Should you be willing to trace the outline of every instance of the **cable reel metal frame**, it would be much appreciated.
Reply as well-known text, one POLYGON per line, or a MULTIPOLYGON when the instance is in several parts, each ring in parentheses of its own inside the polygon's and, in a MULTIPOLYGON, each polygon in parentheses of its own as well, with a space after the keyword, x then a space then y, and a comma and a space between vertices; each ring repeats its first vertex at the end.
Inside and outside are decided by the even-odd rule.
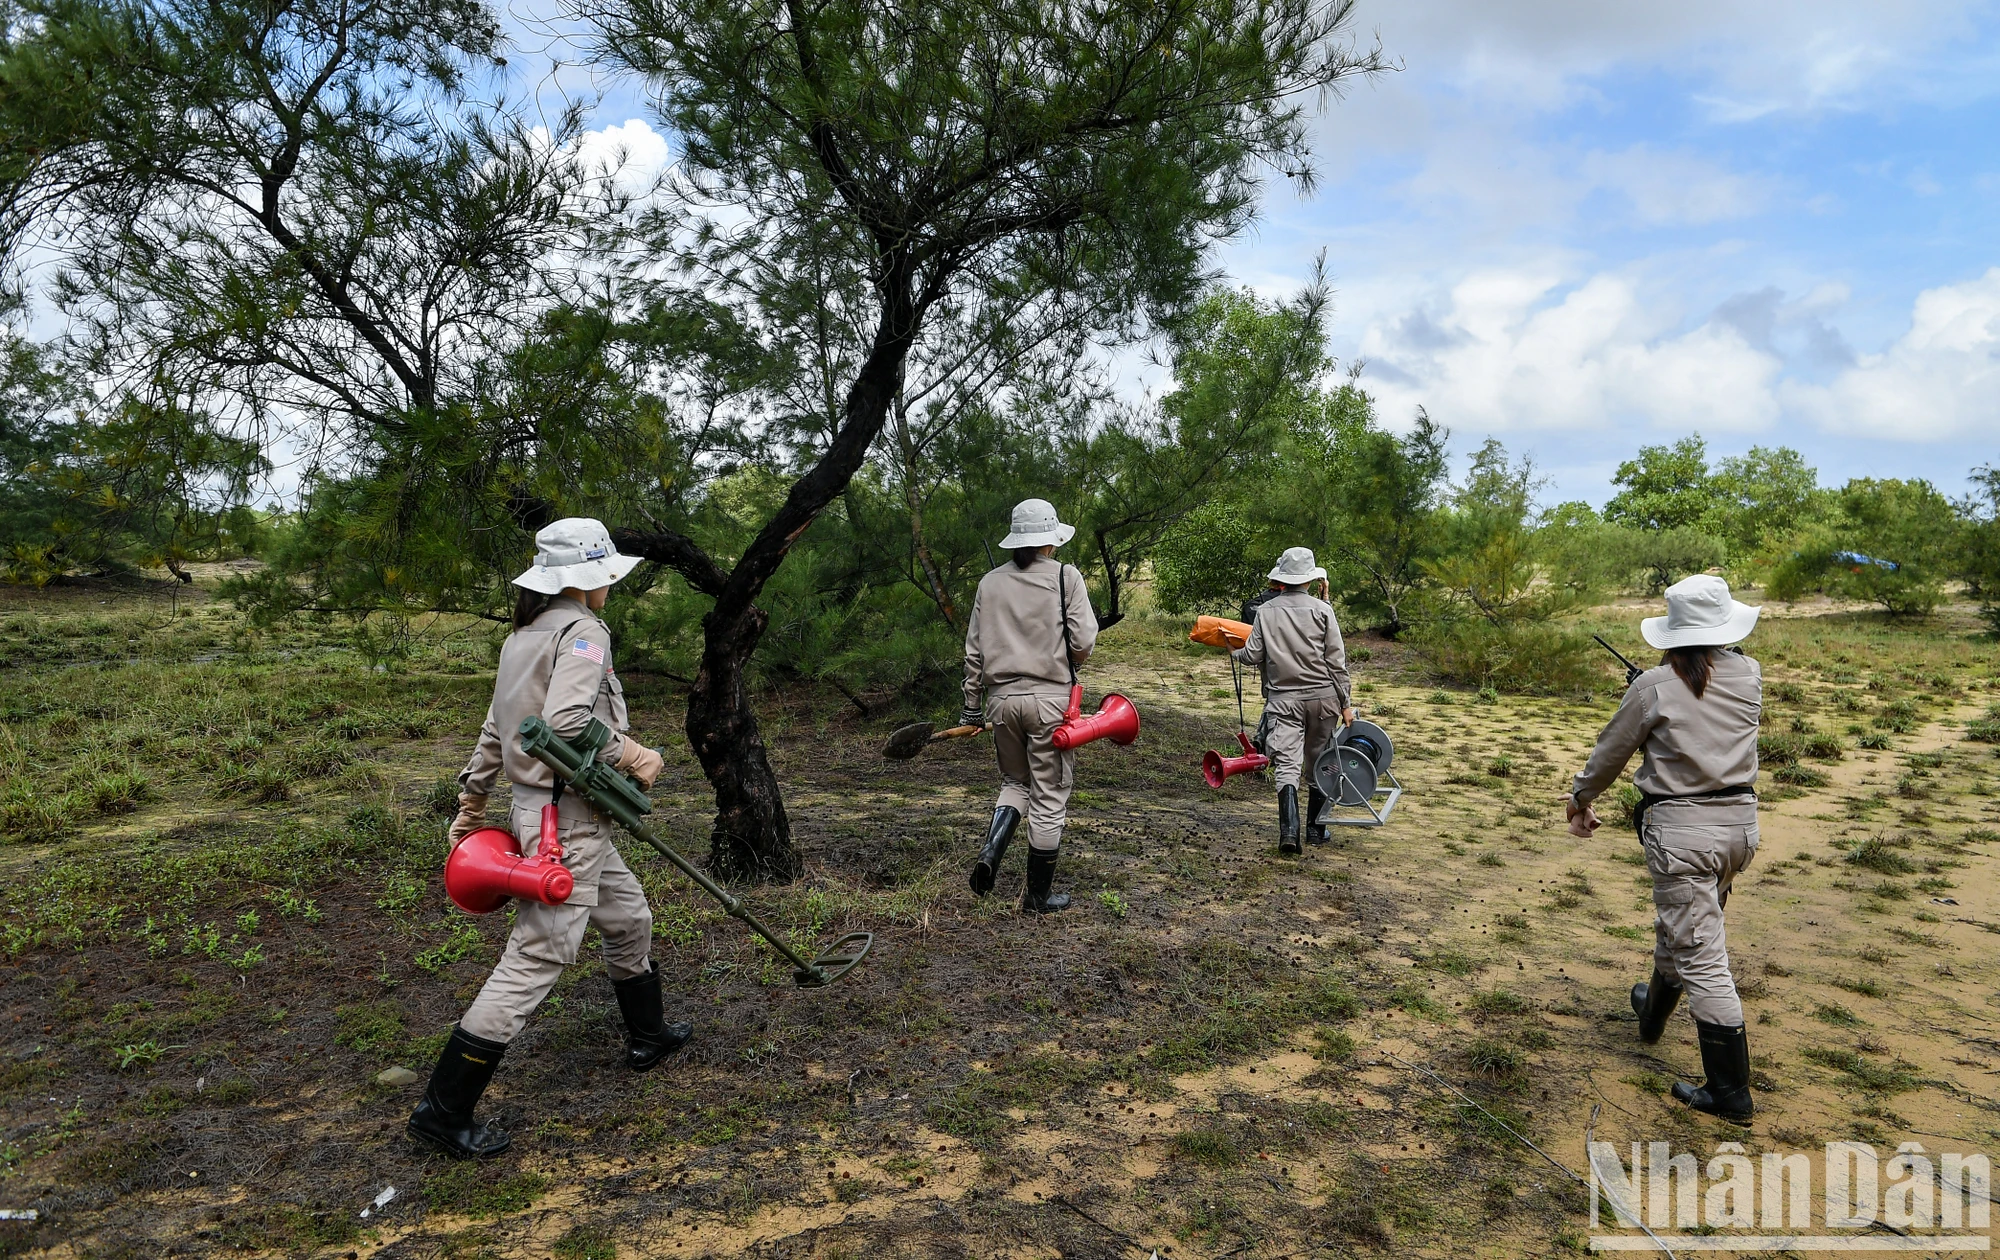
POLYGON ((1394 758, 1394 742, 1380 726, 1365 720, 1345 725, 1312 760, 1313 779, 1327 801, 1314 824, 1373 827, 1385 826, 1404 790, 1390 768, 1394 758))

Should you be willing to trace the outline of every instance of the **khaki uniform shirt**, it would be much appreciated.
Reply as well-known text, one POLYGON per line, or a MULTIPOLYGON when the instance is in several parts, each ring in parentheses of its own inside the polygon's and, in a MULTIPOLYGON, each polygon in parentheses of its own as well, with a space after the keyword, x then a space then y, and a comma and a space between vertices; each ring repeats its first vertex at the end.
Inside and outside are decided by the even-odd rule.
POLYGON ((1071 664, 1082 665, 1094 647, 1097 627, 1082 574, 1074 567, 1042 556, 1024 570, 1009 562, 989 572, 979 583, 969 618, 965 643, 964 701, 967 708, 980 708, 982 689, 991 700, 1016 695, 1068 695, 1071 664), (1067 621, 1071 660, 1065 663, 1063 625, 1067 621), (1067 603, 1059 595, 1059 571, 1067 603))
POLYGON ((1262 666, 1268 695, 1273 696, 1302 695, 1333 689, 1342 710, 1347 708, 1352 686, 1345 662, 1344 643, 1332 606, 1303 591, 1286 591, 1262 603, 1245 646, 1233 652, 1236 659, 1250 666, 1262 666))
POLYGON ((1636 750, 1644 749, 1643 763, 1633 780, 1639 790, 1650 795, 1683 796, 1754 784, 1758 772, 1757 739, 1761 710, 1761 668, 1757 661, 1736 652, 1715 652, 1710 680, 1699 700, 1668 664, 1645 670, 1630 686, 1619 709, 1600 736, 1586 768, 1574 778, 1573 791, 1578 805, 1586 805, 1608 789, 1636 750))
MULTIPOLYGON (((501 649, 493 698, 474 753, 459 777, 462 791, 489 797, 501 771, 514 787, 515 804, 536 807, 546 804, 555 786, 555 775, 544 763, 525 754, 519 747, 518 727, 528 716, 539 715, 565 739, 579 733, 593 715, 617 732, 628 730, 628 713, 621 685, 614 672, 608 628, 582 602, 559 597, 534 621, 510 634, 501 649)), ((592 810, 581 794, 565 792, 560 805, 563 818, 588 818, 592 810)), ((622 735, 614 735, 599 753, 600 760, 615 762, 622 755, 622 735)))

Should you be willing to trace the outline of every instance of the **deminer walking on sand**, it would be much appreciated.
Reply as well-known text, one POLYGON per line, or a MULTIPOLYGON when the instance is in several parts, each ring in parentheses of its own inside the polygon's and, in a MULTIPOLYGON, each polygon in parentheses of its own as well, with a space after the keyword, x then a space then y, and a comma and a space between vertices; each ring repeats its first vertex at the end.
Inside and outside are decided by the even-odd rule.
MULTIPOLYGON (((1309 584, 1327 577, 1309 548, 1296 547, 1286 550, 1268 576, 1275 593, 1259 605, 1248 641, 1232 655, 1244 665, 1262 668, 1265 685, 1265 749, 1277 787, 1280 851, 1295 854, 1302 852, 1298 789, 1302 772, 1310 776, 1311 759, 1337 734, 1339 725, 1354 720, 1343 638, 1332 606, 1309 592, 1309 584)), ((1310 783, 1304 838, 1317 845, 1328 841, 1327 828, 1319 820, 1327 800, 1316 783, 1310 783)))
POLYGON ((588 926, 601 933, 605 964, 627 1031, 627 1066, 645 1072, 689 1040, 690 1025, 665 1022, 659 975, 651 962, 652 916, 644 892, 613 844, 610 822, 579 792, 561 792, 551 768, 524 752, 513 736, 525 718, 540 716, 559 736, 575 736, 594 716, 616 732, 599 755, 649 788, 663 768, 660 754, 625 736, 629 720, 623 689, 615 673, 608 629, 598 615, 611 587, 639 562, 618 553, 602 523, 590 518, 567 518, 538 531, 535 564, 513 580, 518 589, 512 631, 501 649, 493 698, 473 755, 461 775, 460 811, 449 832, 454 847, 484 824, 487 801, 503 768, 512 788, 512 829, 525 855, 536 853, 544 807, 555 802, 554 824, 574 890, 560 905, 518 898, 515 922, 504 952, 484 986, 452 1031, 408 1127, 411 1134, 457 1158, 491 1158, 507 1148, 511 1138, 493 1123, 477 1121, 473 1114, 505 1051, 578 953, 588 926))

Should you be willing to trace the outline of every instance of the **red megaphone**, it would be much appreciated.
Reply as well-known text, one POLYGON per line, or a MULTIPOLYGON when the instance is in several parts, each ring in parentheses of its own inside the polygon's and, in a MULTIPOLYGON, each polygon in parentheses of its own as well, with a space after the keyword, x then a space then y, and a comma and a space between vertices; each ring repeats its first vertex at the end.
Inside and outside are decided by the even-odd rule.
POLYGON ((1136 739, 1140 729, 1140 719, 1136 709, 1127 698, 1114 693, 1106 695, 1097 713, 1087 718, 1081 715, 1082 686, 1075 683, 1063 722, 1053 733, 1053 742, 1056 749, 1066 751, 1088 742, 1108 737, 1120 745, 1128 745, 1136 739))
POLYGON ((490 826, 469 833, 452 851, 445 870, 445 886, 450 899, 462 909, 474 914, 491 913, 511 897, 556 905, 566 902, 575 888, 572 874, 560 864, 564 854, 557 836, 555 805, 544 806, 541 822, 541 840, 535 857, 524 857, 515 836, 510 831, 490 826))
POLYGON ((1220 789, 1229 777, 1243 773, 1262 771, 1271 763, 1269 757, 1256 751, 1247 736, 1239 731, 1237 738, 1243 750, 1243 756, 1225 757, 1218 752, 1211 750, 1205 753, 1202 763, 1203 777, 1210 787, 1220 789))

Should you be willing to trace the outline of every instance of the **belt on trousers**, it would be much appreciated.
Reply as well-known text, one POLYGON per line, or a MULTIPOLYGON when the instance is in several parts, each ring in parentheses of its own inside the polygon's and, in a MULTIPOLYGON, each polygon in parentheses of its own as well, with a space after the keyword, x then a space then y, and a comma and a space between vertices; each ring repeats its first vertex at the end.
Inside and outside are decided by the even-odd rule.
POLYGON ((1640 802, 1633 810, 1634 833, 1642 833, 1644 816, 1653 806, 1663 802, 1706 800, 1746 796, 1754 803, 1757 799, 1753 786, 1745 784, 1697 793, 1678 795, 1664 795, 1641 792, 1640 802))

